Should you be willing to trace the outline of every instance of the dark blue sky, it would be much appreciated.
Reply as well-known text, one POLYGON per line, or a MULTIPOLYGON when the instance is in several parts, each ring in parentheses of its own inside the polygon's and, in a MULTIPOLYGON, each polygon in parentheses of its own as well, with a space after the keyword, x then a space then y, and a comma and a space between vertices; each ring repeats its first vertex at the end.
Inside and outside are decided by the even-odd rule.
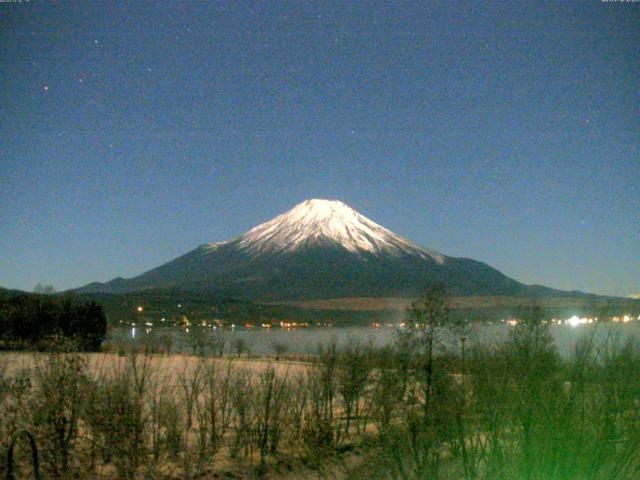
POLYGON ((518 280, 561 288, 622 295, 640 292, 640 4, 592 1, 521 4, 510 2, 183 2, 33 2, 0 4, 0 286, 31 290, 38 281, 63 289, 118 276, 134 276, 207 242, 229 239, 311 197, 340 199, 377 222, 429 248, 486 262, 518 280))

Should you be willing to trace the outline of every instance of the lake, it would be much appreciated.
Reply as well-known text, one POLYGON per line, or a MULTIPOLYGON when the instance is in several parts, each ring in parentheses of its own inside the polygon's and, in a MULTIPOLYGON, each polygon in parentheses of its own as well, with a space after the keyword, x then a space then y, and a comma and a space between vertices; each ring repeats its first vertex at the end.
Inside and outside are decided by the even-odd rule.
MULTIPOLYGON (((305 328, 288 329, 274 328, 270 329, 262 328, 246 329, 242 328, 226 329, 221 333, 220 329, 206 328, 207 335, 222 337, 226 343, 226 351, 230 352, 235 339, 243 339, 252 353, 259 355, 274 355, 274 344, 284 345, 288 354, 314 354, 318 352, 319 345, 334 342, 340 347, 351 339, 376 346, 388 345, 394 341, 397 329, 390 327, 371 328, 367 327, 342 327, 320 328, 305 328)), ((565 325, 549 325, 550 332, 555 341, 561 355, 566 358, 571 354, 575 345, 581 338, 594 335, 597 341, 604 341, 608 337, 623 341, 629 338, 640 339, 640 321, 634 321, 627 323, 601 323, 575 326, 565 325)), ((110 331, 108 340, 115 343, 129 342, 134 338, 139 341, 152 336, 171 335, 174 352, 187 352, 191 350, 189 338, 183 330, 178 328, 132 329, 117 328, 110 331)), ((479 324, 472 326, 468 335, 467 347, 474 341, 481 341, 491 343, 499 343, 507 338, 510 330, 516 327, 500 324, 479 324)), ((459 339, 446 335, 445 340, 455 348, 460 343, 459 339)))

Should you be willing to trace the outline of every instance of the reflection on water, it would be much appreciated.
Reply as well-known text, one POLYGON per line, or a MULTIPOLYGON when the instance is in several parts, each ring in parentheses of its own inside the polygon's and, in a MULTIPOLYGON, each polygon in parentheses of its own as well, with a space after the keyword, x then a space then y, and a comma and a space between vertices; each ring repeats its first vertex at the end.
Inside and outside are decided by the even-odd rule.
MULTIPOLYGON (((394 341, 396 332, 393 328, 343 327, 328 328, 266 329, 226 329, 223 335, 226 342, 226 350, 230 352, 236 339, 242 339, 254 355, 274 354, 274 344, 284 345, 288 353, 297 354, 317 354, 319 345, 334 342, 339 346, 352 339, 378 346, 388 345, 394 341)), ((565 357, 570 355, 579 339, 593 335, 597 342, 610 338, 624 340, 630 337, 640 338, 640 321, 627 324, 600 323, 592 325, 581 325, 576 327, 567 325, 551 325, 549 328, 561 355, 565 357)), ((122 328, 110 331, 109 340, 115 343, 130 341, 133 337, 137 342, 160 336, 171 336, 173 352, 190 352, 193 344, 192 338, 184 330, 176 328, 164 328, 139 330, 122 328)), ((467 345, 474 341, 498 343, 507 338, 509 330, 515 328, 502 324, 474 325, 467 337, 467 345)), ((220 338, 220 332, 207 328, 202 331, 208 336, 220 338)), ((460 339, 446 335, 445 341, 455 348, 460 339)))

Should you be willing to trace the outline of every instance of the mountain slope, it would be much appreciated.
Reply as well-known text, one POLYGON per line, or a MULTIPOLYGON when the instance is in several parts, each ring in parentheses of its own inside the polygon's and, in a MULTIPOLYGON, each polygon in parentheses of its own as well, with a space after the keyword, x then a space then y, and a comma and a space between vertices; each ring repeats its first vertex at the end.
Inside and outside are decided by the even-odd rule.
POLYGON ((486 264, 471 259, 450 257, 424 248, 394 233, 370 220, 341 202, 315 199, 303 202, 281 215, 250 230, 246 233, 226 242, 205 244, 186 254, 132 279, 118 278, 104 284, 94 283, 81 288, 79 292, 94 292, 121 293, 154 288, 168 288, 195 291, 215 291, 221 294, 253 300, 290 300, 369 296, 415 296, 430 282, 444 283, 457 295, 525 295, 540 296, 565 294, 545 287, 528 287, 504 275, 486 264))

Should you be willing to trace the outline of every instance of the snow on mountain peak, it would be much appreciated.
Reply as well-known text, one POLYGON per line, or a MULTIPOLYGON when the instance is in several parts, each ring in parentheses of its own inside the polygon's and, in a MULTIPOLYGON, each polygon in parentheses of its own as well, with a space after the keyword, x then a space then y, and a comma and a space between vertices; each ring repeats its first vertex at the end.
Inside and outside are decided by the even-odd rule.
POLYGON ((265 223, 258 225, 239 237, 239 246, 253 253, 270 252, 292 252, 308 245, 337 245, 355 253, 369 252, 375 254, 382 252, 394 255, 410 254, 433 258, 439 263, 444 263, 444 255, 427 250, 397 235, 360 214, 344 203, 336 200, 310 199, 299 204, 290 210, 265 223))

